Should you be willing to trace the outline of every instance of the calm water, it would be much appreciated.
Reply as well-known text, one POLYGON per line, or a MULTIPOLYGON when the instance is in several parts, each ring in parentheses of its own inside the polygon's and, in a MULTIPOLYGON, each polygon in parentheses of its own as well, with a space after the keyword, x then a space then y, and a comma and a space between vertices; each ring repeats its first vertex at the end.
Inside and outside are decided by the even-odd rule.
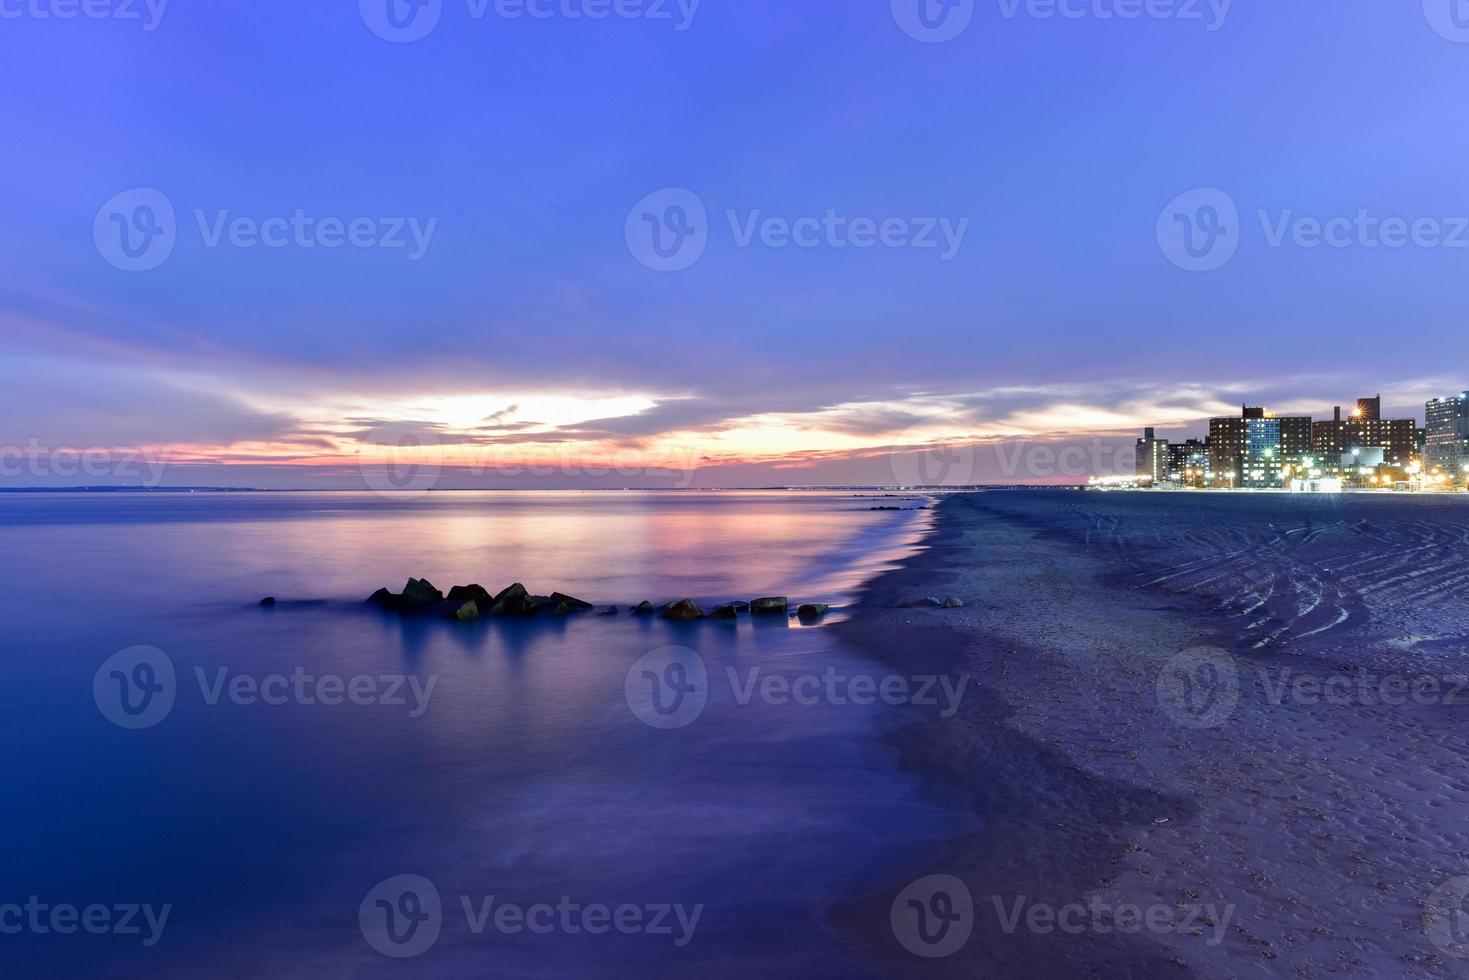
POLYGON ((739 702, 723 671, 882 673, 838 647, 827 632, 784 622, 686 625, 585 615, 558 622, 453 624, 386 617, 360 604, 376 588, 425 575, 441 588, 475 581, 495 590, 514 581, 610 604, 691 596, 704 602, 778 594, 841 606, 859 583, 912 546, 927 514, 868 511, 882 500, 839 494, 441 494, 405 503, 370 495, 0 495, 7 682, 0 690, 5 785, 0 902, 107 906, 114 922, 131 903, 173 907, 156 945, 140 912, 140 935, 0 935, 5 976, 566 976, 638 971, 716 976, 853 974, 823 920, 827 905, 888 874, 934 839, 965 829, 962 816, 939 808, 874 737, 902 718, 896 708, 739 702), (479 914, 484 903, 636 905, 647 923, 663 904, 704 907, 692 933, 669 914, 670 934, 473 930, 460 896, 479 914), (389 959, 368 945, 358 909, 381 882, 402 874, 427 878, 443 901, 439 939, 417 958, 389 959), (686 727, 662 731, 639 720, 624 684, 641 657, 670 645, 694 650, 709 672, 707 708, 686 727), (172 710, 152 728, 126 730, 99 709, 113 678, 93 679, 114 652, 142 645, 162 651, 175 671, 172 710), (385 678, 361 703, 261 703, 214 692, 220 682, 294 675, 385 678), (398 704, 386 703, 393 675, 407 676, 398 704), (283 600, 274 611, 254 607, 267 593, 283 600))

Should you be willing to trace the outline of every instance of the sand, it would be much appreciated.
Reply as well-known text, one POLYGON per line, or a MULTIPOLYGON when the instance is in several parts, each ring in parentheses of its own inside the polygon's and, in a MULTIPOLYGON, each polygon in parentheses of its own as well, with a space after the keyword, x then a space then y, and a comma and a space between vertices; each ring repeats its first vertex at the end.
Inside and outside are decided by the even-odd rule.
MULTIPOLYGON (((836 627, 845 639, 902 673, 971 673, 971 693, 953 719, 915 708, 913 724, 892 738, 906 764, 926 773, 935 795, 974 809, 978 832, 934 846, 923 862, 830 914, 833 931, 886 975, 925 977, 1469 977, 1461 919, 1444 906, 1444 885, 1469 872, 1468 706, 1443 703, 1372 704, 1354 687, 1350 697, 1311 698, 1312 685, 1374 664, 1414 629, 1399 600, 1391 639, 1373 634, 1370 602, 1347 602, 1356 618, 1336 624, 1307 601, 1299 620, 1261 623, 1259 612, 1228 597, 1265 589, 1241 555, 1256 547, 1274 555, 1295 529, 1270 528, 1259 542, 1191 542, 1195 554, 1217 546, 1212 568, 1228 560, 1225 596, 1161 580, 1157 564, 1132 556, 1126 507, 1121 518, 1095 494, 995 493, 951 496, 937 509, 933 532, 918 556, 869 584, 857 615, 836 627), (891 923, 894 899, 929 874, 958 878, 973 898, 972 935, 941 959, 915 955, 891 923), (1178 655, 1201 648, 1238 669, 1237 683, 1189 688, 1178 655), (899 602, 929 595, 964 598, 963 609, 898 609, 899 602)), ((1434 658, 1414 655, 1412 670, 1447 672, 1456 644, 1428 629, 1434 658)), ((1298 554, 1288 578, 1329 575, 1298 554)), ((1369 574, 1354 591, 1332 579, 1337 598, 1372 588, 1369 574)), ((1333 564, 1358 545, 1345 542, 1320 560, 1333 564)), ((1462 601, 1462 584, 1434 601, 1462 601)))

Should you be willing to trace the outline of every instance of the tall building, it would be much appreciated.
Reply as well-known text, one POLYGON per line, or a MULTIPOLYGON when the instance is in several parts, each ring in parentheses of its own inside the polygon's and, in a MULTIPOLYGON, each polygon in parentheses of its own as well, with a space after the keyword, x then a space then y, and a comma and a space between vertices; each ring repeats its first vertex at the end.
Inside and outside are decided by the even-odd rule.
POLYGON ((1382 448, 1386 465, 1405 466, 1418 455, 1416 419, 1381 419, 1381 397, 1358 399, 1351 416, 1344 418, 1340 407, 1335 408, 1332 420, 1316 421, 1313 426, 1312 451, 1316 456, 1334 459, 1358 449, 1382 448))
POLYGON ((1469 465, 1469 390, 1458 395, 1428 401, 1425 410, 1425 440, 1423 453, 1425 466, 1429 472, 1442 471, 1460 479, 1464 465, 1469 465))
POLYGON ((1182 443, 1168 443, 1168 481, 1175 484, 1194 487, 1206 487, 1212 485, 1211 474, 1212 470, 1208 442, 1190 438, 1182 443))
POLYGON ((1169 458, 1169 445, 1166 439, 1162 440, 1156 439, 1155 428, 1149 427, 1144 430, 1144 437, 1136 441, 1135 456, 1135 472, 1140 481, 1156 485, 1168 480, 1169 458))
POLYGON ((1253 488, 1278 488, 1284 486, 1288 472, 1302 468, 1312 452, 1312 419, 1307 416, 1273 416, 1261 408, 1244 406, 1239 417, 1218 417, 1210 420, 1209 450, 1212 479, 1215 486, 1253 488))

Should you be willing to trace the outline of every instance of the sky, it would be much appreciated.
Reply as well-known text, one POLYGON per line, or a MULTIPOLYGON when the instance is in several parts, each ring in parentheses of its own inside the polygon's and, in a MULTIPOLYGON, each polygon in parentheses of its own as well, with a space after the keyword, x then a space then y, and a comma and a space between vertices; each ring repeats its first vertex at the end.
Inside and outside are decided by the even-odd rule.
POLYGON ((389 477, 444 486, 749 486, 919 482, 1066 482, 1130 468, 1132 442, 1145 424, 1182 438, 1244 402, 1317 415, 1381 391, 1390 414, 1421 417, 1425 399, 1469 389, 1469 193, 1463 93, 1469 90, 1469 4, 1448 0, 774 0, 251 0, 0 0, 0 192, 10 233, 0 238, 0 487, 152 482, 167 485, 358 488, 389 477), (922 448, 946 447, 937 473, 922 448))

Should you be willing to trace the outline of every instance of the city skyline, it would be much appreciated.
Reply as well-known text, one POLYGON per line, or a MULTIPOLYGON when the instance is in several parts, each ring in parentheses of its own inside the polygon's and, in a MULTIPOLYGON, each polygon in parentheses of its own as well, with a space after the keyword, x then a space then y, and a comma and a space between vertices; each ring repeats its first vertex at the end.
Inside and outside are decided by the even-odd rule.
POLYGON ((1330 418, 1277 412, 1244 403, 1237 414, 1211 417, 1206 438, 1177 442, 1157 435, 1156 427, 1148 426, 1135 444, 1133 477, 1141 484, 1244 489, 1288 488, 1331 491, 1346 488, 1394 488, 1441 489, 1469 483, 1469 388, 1457 393, 1433 398, 1424 403, 1423 426, 1412 416, 1395 417, 1384 410, 1382 394, 1358 397, 1349 409, 1333 405, 1330 418))

